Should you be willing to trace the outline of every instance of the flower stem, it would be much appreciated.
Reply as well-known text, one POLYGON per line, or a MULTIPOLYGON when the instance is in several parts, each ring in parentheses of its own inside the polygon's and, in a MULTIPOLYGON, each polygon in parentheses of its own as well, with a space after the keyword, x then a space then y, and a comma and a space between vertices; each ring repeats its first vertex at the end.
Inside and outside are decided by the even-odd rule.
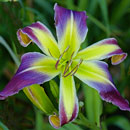
POLYGON ((100 128, 96 126, 97 125, 91 122, 81 113, 79 113, 79 118, 81 119, 76 119, 76 120, 72 122, 79 125, 87 126, 85 127, 96 130, 100 130, 100 128))

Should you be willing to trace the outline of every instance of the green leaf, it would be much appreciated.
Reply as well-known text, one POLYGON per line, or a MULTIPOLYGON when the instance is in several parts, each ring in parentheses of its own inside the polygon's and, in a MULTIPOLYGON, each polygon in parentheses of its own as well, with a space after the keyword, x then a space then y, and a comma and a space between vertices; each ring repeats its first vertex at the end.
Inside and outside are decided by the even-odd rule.
POLYGON ((94 15, 95 11, 96 8, 98 4, 98 0, 91 0, 87 10, 88 10, 88 12, 92 15, 94 15))
POLYGON ((88 6, 88 0, 80 0, 79 2, 79 6, 78 7, 83 10, 86 10, 88 6))
POLYGON ((123 129, 124 130, 129 130, 130 128, 130 121, 126 118, 122 116, 112 116, 108 118, 107 119, 106 121, 107 125, 113 125, 111 124, 118 126, 118 127, 123 129))
POLYGON ((37 109, 35 108, 36 119, 35 124, 35 128, 36 130, 40 130, 43 129, 43 124, 44 126, 43 120, 43 116, 41 112, 37 109))
POLYGON ((100 127, 100 116, 102 112, 102 105, 100 97, 98 93, 95 89, 92 88, 87 85, 83 84, 83 90, 85 97, 85 103, 86 115, 87 115, 89 120, 92 122, 96 123, 98 127, 99 125, 100 127))
POLYGON ((118 21, 119 23, 119 21, 124 14, 125 14, 128 9, 129 7, 130 9, 130 0, 122 0, 119 2, 121 3, 117 2, 118 4, 115 6, 114 7, 112 13, 111 22, 112 24, 116 24, 118 21))
MULTIPOLYGON (((23 90, 27 97, 31 100, 33 104, 37 106, 39 109, 48 114, 52 114, 55 110, 56 111, 53 105, 48 97, 45 92, 43 88, 41 87, 39 86, 41 85, 34 85, 27 87, 23 89, 23 90)), ((0 36, 0 42, 8 51, 12 58, 16 64, 18 67, 20 63, 18 59, 13 52, 9 46, 4 39, 0 36)))
POLYGON ((32 103, 45 113, 49 115, 53 114, 55 111, 56 113, 56 111, 52 103, 46 94, 44 90, 44 88, 37 84, 33 85, 32 85, 23 89, 23 90, 26 95, 31 101, 32 103))
POLYGON ((58 99, 59 95, 59 88, 57 84, 54 80, 52 80, 48 83, 50 84, 50 89, 54 97, 58 99))
POLYGON ((0 36, 0 44, 4 46, 7 50, 12 58, 16 64, 18 67, 20 63, 18 59, 13 52, 7 43, 3 38, 4 37, 0 36))
POLYGON ((100 130, 100 128, 96 126, 97 125, 86 118, 84 116, 82 113, 79 113, 79 118, 81 119, 77 119, 74 121, 73 122, 78 125, 81 125, 94 130, 100 130))
POLYGON ((74 8, 73 0, 66 0, 66 2, 67 8, 72 9, 74 8))
POLYGON ((98 0, 101 10, 102 15, 106 26, 107 28, 107 35, 109 38, 110 32, 109 24, 108 13, 107 4, 106 0, 98 0))
POLYGON ((109 33, 106 31, 108 31, 106 27, 98 20, 90 14, 88 13, 87 13, 89 20, 92 22, 103 31, 106 33, 109 33))
POLYGON ((16 2, 19 0, 0 0, 0 2, 13 2, 11 1, 16 2))
POLYGON ((37 10, 33 8, 27 7, 25 7, 25 10, 29 11, 35 14, 36 14, 37 18, 37 20, 39 20, 44 23, 47 27, 51 28, 47 20, 43 14, 37 10))
POLYGON ((66 128, 66 130, 84 130, 82 129, 78 126, 74 124, 70 123, 68 124, 67 124, 62 128, 66 128))
POLYGON ((53 15, 53 9, 50 3, 48 2, 50 1, 42 0, 34 0, 35 3, 40 7, 41 7, 42 10, 47 12, 52 15, 53 15))
POLYGON ((0 130, 9 130, 1 121, 0 123, 0 130))

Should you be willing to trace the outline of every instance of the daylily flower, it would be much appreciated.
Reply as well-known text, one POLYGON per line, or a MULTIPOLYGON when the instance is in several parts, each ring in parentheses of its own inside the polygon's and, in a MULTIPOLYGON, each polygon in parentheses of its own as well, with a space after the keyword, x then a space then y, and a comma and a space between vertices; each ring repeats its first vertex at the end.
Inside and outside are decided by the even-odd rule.
POLYGON ((56 4, 54 8, 55 12, 55 21, 58 44, 53 36, 46 26, 39 22, 33 23, 33 24, 22 29, 19 29, 17 33, 18 39, 23 47, 27 47, 32 41, 42 50, 44 54, 37 52, 30 52, 23 55, 21 60, 21 64, 18 69, 18 70, 12 79, 7 85, 0 93, 0 99, 4 99, 19 92, 20 90, 33 84, 42 84, 50 80, 60 74, 60 85, 59 108, 59 116, 53 115, 49 117, 51 125, 57 128, 69 122, 74 120, 77 116, 79 108, 78 107, 78 101, 75 88, 74 75, 86 84, 98 91, 102 99, 108 102, 110 102, 117 106, 122 110, 126 110, 130 111, 130 108, 127 100, 122 97, 116 88, 113 82, 110 74, 108 70, 108 65, 104 62, 99 60, 111 57, 112 64, 115 65, 120 63, 126 58, 127 54, 122 51, 120 47, 119 47, 115 38, 110 38, 102 40, 84 49, 79 51, 81 43, 84 41, 88 30, 86 25, 86 21, 87 17, 84 11, 81 12, 69 10, 59 6, 56 4))

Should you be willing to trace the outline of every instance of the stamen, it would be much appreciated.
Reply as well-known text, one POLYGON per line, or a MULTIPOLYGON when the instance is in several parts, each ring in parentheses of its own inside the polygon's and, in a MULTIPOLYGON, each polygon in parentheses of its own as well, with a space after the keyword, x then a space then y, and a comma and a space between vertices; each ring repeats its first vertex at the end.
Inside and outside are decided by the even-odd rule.
POLYGON ((49 49, 48 50, 49 54, 53 57, 49 49))
POLYGON ((57 61, 55 65, 56 70, 57 68, 59 63, 62 58, 64 53, 62 53, 57 61))
POLYGON ((83 61, 81 58, 79 62, 72 70, 72 71, 67 74, 68 75, 63 74, 63 77, 66 77, 70 75, 73 76, 77 71, 79 67, 83 61))
POLYGON ((71 75, 72 76, 76 73, 79 67, 83 61, 81 58, 80 61, 76 69, 71 75))
POLYGON ((71 58, 67 64, 64 71, 64 76, 65 74, 68 70, 72 63, 72 57, 74 53, 74 51, 71 56, 71 58))
POLYGON ((65 74, 68 70, 72 63, 72 59, 71 61, 70 59, 66 66, 64 72, 63 76, 64 74, 65 76, 65 74))
POLYGON ((55 65, 56 70, 57 68, 59 63, 63 56, 66 51, 67 53, 67 49, 68 50, 70 46, 68 46, 60 56, 55 65))
POLYGON ((70 45, 69 44, 65 50, 64 50, 63 54, 69 49, 70 45))

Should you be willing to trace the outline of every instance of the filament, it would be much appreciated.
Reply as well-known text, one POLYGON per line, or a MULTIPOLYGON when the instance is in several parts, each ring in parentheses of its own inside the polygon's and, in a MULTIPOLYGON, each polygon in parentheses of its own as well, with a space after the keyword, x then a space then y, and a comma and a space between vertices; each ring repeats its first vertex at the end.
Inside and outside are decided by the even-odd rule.
MULTIPOLYGON (((69 74, 64 73, 63 76, 64 77, 66 77, 70 75, 73 76, 77 71, 79 67, 83 61, 81 58, 79 62, 71 71, 72 72, 67 73, 69 74), (66 74, 66 75, 65 76, 65 74, 66 74)), ((66 70, 66 72, 67 72, 67 71, 66 70)))
POLYGON ((68 46, 60 56, 55 65, 56 70, 57 69, 60 61, 62 58, 65 52, 67 52, 70 46, 68 44, 68 46))

